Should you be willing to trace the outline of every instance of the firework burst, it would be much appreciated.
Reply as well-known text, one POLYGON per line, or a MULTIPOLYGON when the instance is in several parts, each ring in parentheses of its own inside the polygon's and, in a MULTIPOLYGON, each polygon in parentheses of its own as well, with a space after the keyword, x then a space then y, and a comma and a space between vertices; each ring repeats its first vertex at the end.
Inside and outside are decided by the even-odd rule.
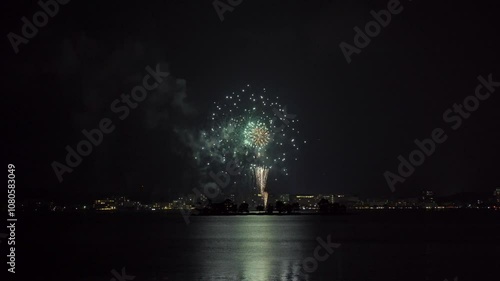
POLYGON ((270 139, 270 132, 264 123, 260 122, 249 122, 244 131, 244 135, 245 139, 244 141, 245 145, 259 149, 263 148, 269 143, 270 139))
POLYGON ((229 160, 233 160, 245 171, 253 177, 255 186, 261 195, 266 206, 267 198, 266 184, 268 176, 270 170, 282 172, 288 176, 288 172, 285 163, 290 159, 298 160, 292 155, 300 150, 297 141, 300 132, 294 128, 299 120, 294 118, 287 120, 283 120, 286 115, 286 108, 280 104, 278 97, 267 94, 265 89, 255 91, 248 84, 245 89, 228 95, 220 102, 214 102, 214 108, 210 115, 210 129, 201 133, 206 143, 202 148, 209 161, 220 161, 224 163, 229 160))

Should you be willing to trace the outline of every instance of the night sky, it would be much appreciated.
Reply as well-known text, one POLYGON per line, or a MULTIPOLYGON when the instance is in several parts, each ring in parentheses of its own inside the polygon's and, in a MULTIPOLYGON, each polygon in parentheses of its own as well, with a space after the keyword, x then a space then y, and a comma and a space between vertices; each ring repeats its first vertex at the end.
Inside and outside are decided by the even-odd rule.
MULTIPOLYGON (((391 22, 358 54, 353 54, 351 64, 347 62, 339 46, 342 41, 352 45, 356 26, 363 28, 372 19, 371 10, 387 9, 387 1, 244 1, 220 20, 211 1, 73 1, 59 7, 59 12, 26 44, 21 44, 16 55, 6 35, 3 41, 4 104, 7 108, 5 137, 6 163, 15 163, 19 193, 29 196, 72 199, 90 198, 106 194, 135 194, 141 185, 152 198, 169 198, 179 193, 188 193, 196 182, 197 172, 190 155, 191 149, 176 132, 199 130, 207 116, 209 104, 248 84, 266 88, 280 97, 290 113, 298 115, 302 137, 307 140, 296 163, 289 167, 291 175, 271 187, 278 193, 347 193, 365 196, 393 196, 384 177, 385 170, 397 173, 399 155, 408 156, 416 147, 413 140, 430 138, 434 128, 443 128, 448 137, 405 182, 396 184, 395 196, 413 196, 423 189, 432 189, 440 196, 464 191, 491 192, 500 186, 499 161, 500 87, 455 131, 443 119, 443 113, 474 93, 480 75, 500 82, 500 64, 497 16, 498 11, 492 4, 455 1, 401 1, 403 12, 392 16, 391 22), (123 93, 128 93, 146 74, 145 67, 158 64, 172 74, 159 93, 151 95, 122 122, 110 110, 110 104, 123 93), (64 162, 66 145, 74 146, 84 138, 80 130, 97 128, 100 119, 110 117, 116 127, 73 172, 64 174, 64 181, 60 184, 51 166, 52 161, 64 162), (186 80, 185 97, 174 91, 175 78, 186 80)), ((41 8, 34 2, 30 4, 4 7, 2 34, 21 33, 21 16, 31 17, 41 8)))

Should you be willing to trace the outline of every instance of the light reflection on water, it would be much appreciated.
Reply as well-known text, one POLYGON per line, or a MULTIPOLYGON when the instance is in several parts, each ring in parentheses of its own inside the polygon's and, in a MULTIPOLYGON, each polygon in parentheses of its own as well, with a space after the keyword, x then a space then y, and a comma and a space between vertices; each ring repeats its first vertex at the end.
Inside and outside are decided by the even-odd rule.
POLYGON ((310 256, 315 246, 315 236, 311 233, 311 229, 302 224, 290 223, 290 217, 264 217, 250 216, 248 217, 214 217, 202 218, 206 220, 212 220, 212 222, 203 222, 192 230, 198 233, 191 237, 202 244, 199 257, 195 263, 202 268, 201 275, 198 280, 284 280, 310 280, 309 274, 303 273, 302 266, 302 261, 305 257, 304 252, 310 251, 310 256))
POLYGON ((37 272, 47 280, 79 280, 110 281, 110 270, 126 267, 127 273, 138 277, 133 281, 157 281, 164 277, 169 281, 214 280, 222 281, 235 280, 265 281, 282 280, 332 281, 339 280, 359 281, 372 280, 441 281, 459 276, 459 280, 490 280, 494 273, 500 263, 498 239, 500 232, 498 215, 472 214, 461 216, 454 214, 401 213, 381 214, 369 212, 357 215, 339 216, 245 216, 191 217, 191 223, 187 226, 182 217, 145 214, 118 214, 104 215, 98 214, 80 217, 68 216, 47 217, 43 220, 34 217, 19 229, 19 240, 24 242, 18 255, 24 257, 23 264, 29 265, 30 272, 37 272), (317 238, 326 241, 329 234, 332 242, 342 244, 324 261, 318 262, 317 270, 304 274, 302 263, 306 257, 312 257, 319 244, 317 238))

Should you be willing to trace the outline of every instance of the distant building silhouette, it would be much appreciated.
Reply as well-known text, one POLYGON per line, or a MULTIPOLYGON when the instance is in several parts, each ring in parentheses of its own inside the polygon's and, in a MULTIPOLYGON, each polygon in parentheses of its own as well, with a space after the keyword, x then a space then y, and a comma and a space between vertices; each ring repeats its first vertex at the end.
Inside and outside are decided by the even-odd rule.
POLYGON ((107 211, 116 210, 116 204, 115 199, 111 199, 107 198, 105 199, 101 199, 95 200, 93 207, 95 210, 102 211, 107 211))
POLYGON ((317 199, 315 195, 309 194, 299 194, 301 195, 297 195, 293 196, 292 201, 295 202, 299 204, 301 209, 316 209, 317 207, 317 199))

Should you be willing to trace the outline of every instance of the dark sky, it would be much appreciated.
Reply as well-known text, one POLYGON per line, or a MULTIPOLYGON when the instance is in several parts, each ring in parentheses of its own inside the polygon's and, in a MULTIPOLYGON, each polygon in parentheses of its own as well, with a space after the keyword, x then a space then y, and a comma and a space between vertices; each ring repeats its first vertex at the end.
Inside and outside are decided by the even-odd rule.
MULTIPOLYGON (((387 196, 392 194, 383 175, 386 170, 397 174, 398 155, 408 156, 416 147, 412 140, 429 138, 434 128, 443 128, 449 138, 404 182, 396 185, 396 196, 412 196, 425 187, 443 195, 464 191, 492 191, 500 185, 498 136, 500 125, 500 87, 455 131, 442 119, 445 111, 474 93, 479 75, 500 81, 497 10, 493 4, 456 1, 402 1, 403 12, 393 16, 387 27, 347 63, 338 44, 344 41, 352 45, 356 26, 362 28, 373 19, 369 12, 387 8, 388 1, 244 1, 220 21, 211 1, 72 1, 60 7, 57 14, 27 43, 19 45, 19 53, 15 55, 6 35, 3 42, 4 65, 4 103, 7 108, 6 161, 17 165, 18 189, 28 195, 45 195, 68 198, 84 198, 110 193, 134 194, 142 184, 152 196, 172 196, 180 192, 189 192, 195 183, 196 172, 189 155, 189 149, 174 132, 178 129, 197 130, 207 114, 207 105, 246 84, 263 86, 283 98, 282 102, 300 119, 302 136, 309 141, 303 148, 296 165, 290 166, 291 176, 273 187, 276 192, 299 193, 351 193, 366 196, 387 196), (153 98, 147 100, 125 120, 113 119, 116 129, 71 173, 64 174, 64 181, 59 183, 51 166, 52 161, 64 162, 66 145, 75 146, 83 137, 80 130, 96 128, 101 118, 117 116, 108 109, 112 101, 135 86, 145 74, 145 66, 158 64, 170 68, 171 80, 153 98), (186 80, 185 98, 172 93, 175 83, 174 77, 186 80)), ((21 16, 31 17, 41 8, 34 2, 26 5, 5 3, 2 32, 21 34, 21 16)))

